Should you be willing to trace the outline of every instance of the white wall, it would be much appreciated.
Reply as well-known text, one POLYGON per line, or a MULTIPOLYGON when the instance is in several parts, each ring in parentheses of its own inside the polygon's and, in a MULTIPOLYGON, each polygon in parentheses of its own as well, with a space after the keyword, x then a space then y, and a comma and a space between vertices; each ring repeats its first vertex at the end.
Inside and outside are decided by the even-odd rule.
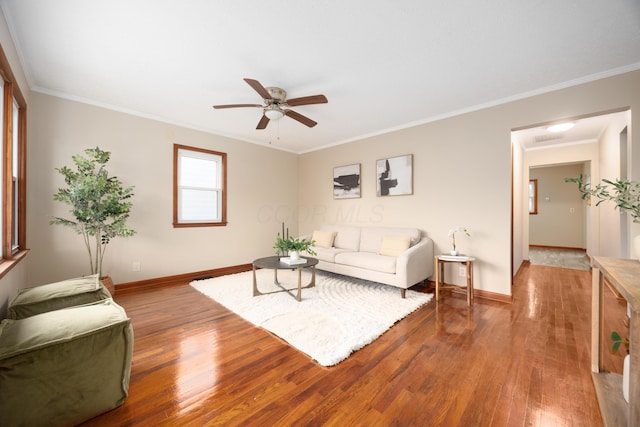
POLYGON ((525 175, 524 166, 524 158, 525 152, 521 145, 516 141, 512 141, 512 148, 513 188, 512 192, 513 194, 513 238, 512 273, 515 275, 523 261, 528 258, 528 239, 522 239, 518 240, 515 236, 524 236, 528 231, 528 192, 527 188, 528 182, 527 178, 525 182, 525 176, 528 176, 528 170, 525 175))
POLYGON ((10 34, 7 23, 3 14, 0 10, 0 44, 8 60, 17 83, 28 105, 30 94, 28 81, 20 62, 18 54, 10 34))
POLYGON ((486 110, 475 115, 474 128, 483 128, 488 139, 479 138, 467 125, 469 115, 461 116, 391 133, 320 151, 303 155, 301 159, 301 169, 310 172, 301 177, 301 187, 310 190, 300 194, 301 206, 320 214, 300 217, 301 232, 309 232, 322 223, 344 223, 360 225, 415 226, 425 231, 435 241, 437 254, 450 250, 448 230, 455 226, 466 226, 472 234, 471 238, 461 237, 457 239, 460 252, 480 256, 476 265, 475 281, 477 288, 505 294, 510 292, 510 281, 496 282, 494 288, 488 289, 487 285, 495 271, 510 261, 510 246, 499 243, 510 240, 510 227, 502 228, 497 224, 510 224, 510 166, 497 169, 496 164, 510 165, 509 129, 500 129, 488 124, 489 114, 486 110), (413 153, 414 194, 407 196, 376 197, 376 159, 413 153), (362 198, 353 200, 332 200, 330 173, 333 167, 350 163, 362 163, 362 198), (486 144, 487 140, 504 142, 505 146, 486 144), (482 257, 488 253, 492 253, 492 257, 482 257), (496 213, 487 216, 487 210, 496 213))
POLYGON ((529 226, 530 234, 529 241, 531 245, 586 249, 585 232, 585 214, 581 194, 574 183, 566 183, 564 178, 577 177, 582 173, 582 163, 577 164, 530 168, 530 179, 537 179, 538 193, 538 213, 529 215, 529 226))
POLYGON ((112 152, 108 170, 120 178, 126 186, 135 186, 130 226, 138 232, 134 237, 114 239, 107 247, 103 270, 111 275, 115 283, 131 282, 248 263, 258 257, 273 253, 272 247, 283 220, 294 233, 297 229, 296 209, 298 204, 298 156, 286 152, 200 132, 34 92, 30 105, 31 113, 28 154, 28 243, 31 248, 28 277, 29 285, 35 285, 89 273, 88 259, 81 237, 66 227, 48 225, 51 215, 69 217, 67 205, 53 201, 52 196, 64 183, 61 175, 53 169, 65 165, 73 167, 71 156, 94 146, 112 152), (227 227, 173 228, 172 223, 173 143, 227 152, 228 184, 227 227), (141 262, 141 271, 132 271, 132 262, 141 262))
MULTIPOLYGON (((625 114, 616 116, 616 120, 611 124, 599 140, 599 145, 600 149, 599 153, 600 179, 616 179, 620 177, 620 140, 619 136, 621 131, 626 127, 629 120, 630 111, 625 114)), ((628 246, 623 253, 620 244, 621 228, 620 224, 621 218, 621 214, 619 210, 615 209, 615 205, 611 202, 607 201, 596 207, 592 205, 591 209, 599 210, 599 230, 601 238, 600 240, 599 255, 609 257, 622 257, 629 253, 628 246)), ((627 221, 628 214, 623 214, 627 221)), ((592 185, 598 184, 592 180, 592 185)))
MULTIPOLYGON (((337 222, 358 224, 411 225, 423 229, 435 240, 436 252, 448 251, 449 247, 447 232, 453 225, 469 226, 473 237, 461 240, 461 251, 476 255, 476 287, 484 291, 510 295, 512 271, 511 258, 511 130, 537 123, 544 123, 567 117, 575 117, 630 106, 632 110, 640 108, 640 92, 631 88, 640 87, 640 70, 486 109, 302 155, 299 167, 306 172, 300 176, 300 193, 301 213, 299 219, 301 232, 308 233, 323 222, 337 222), (375 196, 375 159, 414 153, 414 195, 379 198, 375 196), (333 200, 331 190, 331 172, 333 167, 351 163, 362 163, 362 198, 353 200, 333 200)), ((522 229, 520 235, 514 235, 514 246, 523 248, 529 236, 522 229)), ((588 147, 577 148, 585 161, 598 157, 588 147)), ((635 174, 640 167, 640 156, 635 156, 632 167, 635 174)), ((632 125, 640 126, 639 115, 634 115, 632 125)), ((526 177, 518 191, 523 191, 526 177)), ((630 137, 630 144, 639 144, 630 137)), ((570 161, 577 161, 573 154, 570 161)))

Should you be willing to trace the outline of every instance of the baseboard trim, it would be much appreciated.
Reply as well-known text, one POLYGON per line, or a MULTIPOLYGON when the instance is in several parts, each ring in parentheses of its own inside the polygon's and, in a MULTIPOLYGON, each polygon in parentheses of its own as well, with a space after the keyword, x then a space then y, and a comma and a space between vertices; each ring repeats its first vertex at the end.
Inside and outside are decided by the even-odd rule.
POLYGON ((518 276, 524 274, 525 269, 526 269, 531 266, 530 261, 531 260, 523 260, 515 274, 513 278, 512 285, 513 287, 513 281, 514 283, 517 277, 518 279, 518 276))
POLYGON ((558 246, 538 245, 529 245, 529 248, 546 249, 565 250, 569 250, 586 252, 585 248, 570 247, 558 246))
MULTIPOLYGON (((513 302, 512 295, 508 295, 476 289, 474 289, 474 298, 477 298, 495 301, 503 303, 512 304, 513 302)), ((466 295, 466 288, 452 288, 451 292, 458 294, 466 295)), ((435 281, 428 280, 428 290, 435 292, 435 281)), ((444 283, 443 286, 451 286, 450 284, 444 283)))
MULTIPOLYGON (((221 276, 230 274, 234 274, 252 270, 252 264, 243 264, 239 265, 176 275, 139 281, 115 284, 116 294, 122 294, 148 288, 157 288, 167 286, 172 286, 195 280, 221 276)), ((512 296, 476 289, 474 289, 474 297, 512 304, 512 296)), ((428 281, 430 286, 435 287, 435 282, 428 281)))
POLYGON ((170 286, 195 280, 243 272, 252 270, 252 264, 242 264, 234 266, 182 274, 133 282, 128 282, 115 285, 116 290, 116 294, 121 294, 138 290, 145 288, 156 288, 166 286, 170 286))
POLYGON ((492 292, 482 290, 474 289, 474 297, 484 299, 491 300, 504 303, 511 304, 513 303, 512 295, 508 295, 492 292))

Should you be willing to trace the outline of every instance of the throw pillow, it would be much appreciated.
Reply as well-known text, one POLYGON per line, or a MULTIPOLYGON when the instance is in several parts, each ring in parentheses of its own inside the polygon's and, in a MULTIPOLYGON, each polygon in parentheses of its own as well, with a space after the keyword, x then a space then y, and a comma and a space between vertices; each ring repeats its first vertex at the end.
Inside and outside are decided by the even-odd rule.
POLYGON ((332 231, 327 231, 315 230, 312 235, 312 238, 315 242, 315 246, 320 247, 327 248, 331 248, 333 245, 336 233, 332 231))
POLYGON ((380 255, 393 256, 398 256, 405 251, 410 247, 411 240, 411 236, 382 236, 382 242, 381 247, 379 253, 380 255))

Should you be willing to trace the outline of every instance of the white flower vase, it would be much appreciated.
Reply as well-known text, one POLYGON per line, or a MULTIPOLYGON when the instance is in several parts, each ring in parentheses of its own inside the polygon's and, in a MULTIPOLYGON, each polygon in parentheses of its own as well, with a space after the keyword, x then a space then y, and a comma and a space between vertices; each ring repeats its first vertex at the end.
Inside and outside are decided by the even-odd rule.
POLYGON ((633 246, 635 254, 636 259, 640 260, 640 235, 636 235, 638 236, 635 236, 633 242, 633 246))
POLYGON ((624 359, 623 364, 623 397, 628 404, 629 400, 629 377, 630 359, 630 355, 627 354, 624 359))
POLYGON ((298 251, 292 251, 288 253, 291 260, 299 260, 300 258, 300 252, 298 251))
POLYGON ((459 255, 459 251, 457 250, 451 250, 450 253, 450 255, 455 256, 459 255))

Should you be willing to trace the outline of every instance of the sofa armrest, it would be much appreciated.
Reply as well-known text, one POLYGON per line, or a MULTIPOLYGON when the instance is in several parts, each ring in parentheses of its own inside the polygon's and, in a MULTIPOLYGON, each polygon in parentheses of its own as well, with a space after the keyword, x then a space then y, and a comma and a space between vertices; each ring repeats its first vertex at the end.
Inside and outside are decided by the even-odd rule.
POLYGON ((424 280, 433 275, 434 264, 433 260, 434 246, 432 239, 423 236, 420 241, 398 256, 396 262, 396 274, 401 284, 405 284, 407 288, 424 280))

